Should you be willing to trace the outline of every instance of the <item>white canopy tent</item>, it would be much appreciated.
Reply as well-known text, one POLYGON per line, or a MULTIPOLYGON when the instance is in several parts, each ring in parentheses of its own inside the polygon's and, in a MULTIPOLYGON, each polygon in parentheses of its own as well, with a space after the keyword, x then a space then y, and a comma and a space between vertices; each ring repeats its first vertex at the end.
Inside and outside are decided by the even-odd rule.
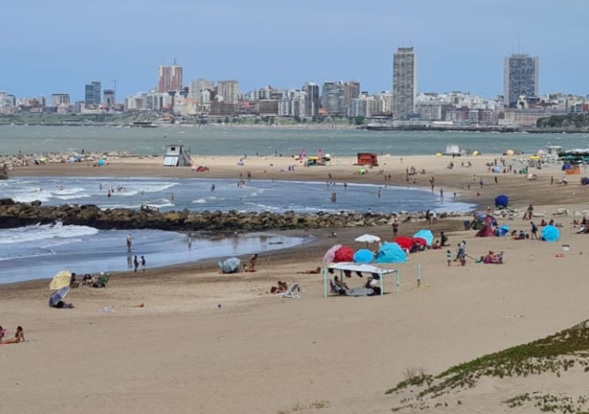
POLYGON ((381 268, 373 265, 350 262, 341 262, 339 263, 333 263, 323 268, 324 288, 324 297, 328 297, 329 287, 329 276, 330 270, 335 271, 339 271, 340 275, 340 280, 344 280, 344 271, 367 273, 372 274, 376 274, 379 276, 380 290, 381 297, 384 293, 383 279, 385 275, 396 273, 398 281, 400 274, 397 269, 391 269, 381 268))

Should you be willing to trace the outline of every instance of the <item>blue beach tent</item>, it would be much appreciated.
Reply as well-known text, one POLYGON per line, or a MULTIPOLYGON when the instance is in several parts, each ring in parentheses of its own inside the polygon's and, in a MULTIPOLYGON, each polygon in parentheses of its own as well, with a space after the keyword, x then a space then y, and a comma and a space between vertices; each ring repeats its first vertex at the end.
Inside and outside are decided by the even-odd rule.
POLYGON ((376 255, 375 263, 401 263, 407 261, 407 255, 405 251, 396 243, 385 242, 382 245, 376 255))
POLYGON ((496 235, 499 236, 506 236, 508 233, 510 229, 510 226, 508 225, 503 225, 499 227, 497 227, 496 231, 496 235))
POLYGON ((560 232, 558 228, 552 225, 547 225, 542 229, 541 234, 541 239, 545 241, 552 242, 556 242, 560 237, 560 232))
POLYGON ((504 195, 500 195, 495 198, 495 206, 498 208, 504 208, 508 207, 509 201, 509 200, 508 196, 504 195))
POLYGON ((413 235, 413 238, 421 238, 425 240, 426 240, 427 246, 431 246, 432 243, 434 239, 433 233, 429 230, 424 229, 419 231, 413 235))
POLYGON ((374 259, 374 253, 368 249, 359 249, 361 250, 356 251, 353 257, 353 261, 356 263, 371 263, 374 259))

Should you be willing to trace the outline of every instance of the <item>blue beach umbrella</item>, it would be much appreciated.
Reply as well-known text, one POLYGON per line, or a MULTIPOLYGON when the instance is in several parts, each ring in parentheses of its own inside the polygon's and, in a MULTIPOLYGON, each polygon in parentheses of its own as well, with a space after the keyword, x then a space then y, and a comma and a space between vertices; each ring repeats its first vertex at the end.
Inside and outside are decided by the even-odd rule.
POLYGON ((69 286, 65 287, 63 287, 55 292, 56 293, 53 293, 49 300, 49 306, 53 307, 55 306, 66 297, 70 290, 69 286))
POLYGON ((423 230, 419 231, 413 235, 413 238, 421 238, 425 240, 427 244, 427 246, 431 246, 432 243, 434 239, 433 233, 429 230, 423 230))
POLYGON ((559 229, 552 225, 546 225, 542 230, 541 235, 541 239, 545 241, 552 242, 556 242, 560 237, 560 233, 559 229))
POLYGON ((374 257, 374 253, 371 251, 367 249, 361 249, 356 252, 355 253, 353 258, 354 262, 359 263, 370 263, 373 261, 374 257))

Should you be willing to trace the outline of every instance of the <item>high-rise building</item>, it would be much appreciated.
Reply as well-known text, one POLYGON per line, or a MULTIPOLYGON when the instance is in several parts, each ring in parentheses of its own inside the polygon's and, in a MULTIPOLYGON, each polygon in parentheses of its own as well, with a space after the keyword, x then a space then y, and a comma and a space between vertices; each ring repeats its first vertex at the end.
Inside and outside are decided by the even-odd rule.
POLYGON ((239 85, 237 80, 228 80, 224 81, 219 81, 217 86, 218 92, 218 97, 220 97, 223 102, 233 104, 237 104, 239 101, 239 85))
POLYGON ((342 82, 336 81, 338 82, 324 82, 322 90, 321 100, 321 104, 322 108, 326 110, 330 115, 335 116, 340 116, 344 115, 344 94, 345 96, 344 86, 342 82))
POLYGON ((183 68, 177 65, 175 60, 174 64, 170 66, 159 66, 158 73, 159 71, 158 92, 161 93, 166 93, 170 91, 174 91, 178 92, 182 90, 183 86, 183 68))
POLYGON ((528 98, 537 97, 539 92, 538 84, 539 78, 539 61, 538 57, 532 57, 526 54, 514 54, 504 59, 504 104, 507 106, 515 106, 520 97, 524 96, 528 98))
POLYGON ((189 93, 190 98, 196 102, 203 103, 202 100, 203 95, 202 92, 206 90, 214 90, 214 82, 203 78, 200 78, 191 82, 189 93))
POLYGON ((115 91, 111 89, 105 89, 103 93, 103 101, 105 105, 109 108, 113 108, 116 103, 115 91))
POLYGON ((397 120, 405 120, 415 113, 416 92, 417 88, 416 63, 416 56, 413 47, 400 47, 394 55, 393 60, 393 118, 397 120))
POLYGON ((51 95, 52 101, 52 105, 53 107, 57 107, 60 105, 64 104, 69 105, 70 103, 70 98, 69 94, 59 93, 55 93, 51 95))
POLYGON ((94 105, 98 106, 101 102, 101 81, 93 81, 89 84, 85 84, 85 98, 84 100, 86 105, 94 105))
POLYGON ((302 92, 306 93, 305 102, 305 117, 315 117, 319 115, 320 103, 319 86, 314 83, 306 83, 302 88, 302 92))
POLYGON ((344 83, 344 111, 345 115, 350 116, 350 108, 352 99, 357 99, 360 95, 360 83, 356 81, 352 81, 344 83))

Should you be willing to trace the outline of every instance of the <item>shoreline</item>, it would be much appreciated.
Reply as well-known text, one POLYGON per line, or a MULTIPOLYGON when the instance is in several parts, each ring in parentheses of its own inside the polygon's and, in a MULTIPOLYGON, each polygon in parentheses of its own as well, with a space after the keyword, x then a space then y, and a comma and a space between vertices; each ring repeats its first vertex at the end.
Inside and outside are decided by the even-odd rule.
MULTIPOLYGON (((5 399, 16 393, 35 392, 36 399, 15 398, 13 411, 35 414, 42 400, 46 411, 77 414, 81 407, 89 414, 120 411, 132 414, 169 410, 171 400, 177 413, 280 412, 314 412, 318 406, 324 414, 376 413, 390 411, 395 401, 384 392, 404 379, 412 368, 432 375, 465 361, 546 336, 587 319, 589 304, 585 298, 589 283, 582 270, 586 265, 589 241, 571 222, 587 213, 587 189, 569 175, 569 185, 550 184, 550 177, 562 177, 558 164, 545 166, 531 182, 524 175, 488 173, 486 164, 494 161, 494 156, 470 157, 472 168, 459 168, 461 158, 454 159, 455 168, 447 169, 450 157, 384 157, 382 166, 371 169, 366 176, 358 176, 350 158, 328 167, 297 168, 297 175, 281 172, 292 159, 247 159, 245 169, 235 165, 239 157, 199 157, 211 171, 195 174, 188 168, 160 167, 161 158, 113 160, 101 169, 83 163, 20 167, 12 171, 19 176, 45 175, 54 177, 78 175, 107 177, 154 176, 178 178, 238 178, 240 172, 250 171, 254 179, 265 176, 269 178, 327 181, 331 172, 333 180, 384 185, 384 173, 393 175, 387 182, 403 184, 405 167, 426 168, 426 175, 417 175, 415 186, 427 190, 430 174, 449 196, 454 187, 462 200, 473 199, 483 211, 501 193, 509 195, 513 210, 496 216, 499 224, 529 231, 530 224, 520 216, 530 203, 534 205, 534 222, 544 218, 562 223, 560 240, 555 243, 499 237, 477 238, 474 231, 464 231, 461 219, 445 218, 429 226, 421 218, 399 224, 399 234, 410 235, 427 226, 437 238, 442 229, 449 236, 450 252, 464 239, 469 256, 465 266, 447 261, 445 249, 412 253, 409 261, 389 266, 400 271, 398 289, 394 277, 384 279, 385 296, 372 297, 323 296, 323 276, 307 272, 321 266, 323 254, 336 243, 362 248, 353 239, 366 232, 387 240, 393 237, 390 225, 337 229, 337 239, 329 238, 330 229, 309 229, 313 242, 259 256, 255 273, 219 274, 216 259, 148 270, 141 274, 116 272, 105 289, 74 288, 66 300, 76 305, 70 310, 49 309, 47 279, 0 286, 0 300, 4 305, 1 323, 12 331, 17 324, 26 328, 27 342, 1 349, 6 356, 2 367, 13 375, 0 379, 0 393, 5 399), (68 405, 64 406, 49 383, 55 379, 55 371, 68 378, 68 405), (296 298, 282 298, 269 292, 278 280, 302 287, 296 298), (503 265, 476 263, 471 259, 491 251, 504 252, 503 265), (480 177, 486 182, 482 189, 477 183, 480 177)), ((586 374, 570 379, 537 374, 515 384, 508 379, 496 379, 448 401, 450 409, 457 414, 496 410, 512 396, 552 386, 577 394, 585 393, 586 374)), ((366 284, 365 279, 354 275, 344 280, 352 289, 366 284)), ((291 230, 280 235, 302 235, 305 230, 291 230)))

